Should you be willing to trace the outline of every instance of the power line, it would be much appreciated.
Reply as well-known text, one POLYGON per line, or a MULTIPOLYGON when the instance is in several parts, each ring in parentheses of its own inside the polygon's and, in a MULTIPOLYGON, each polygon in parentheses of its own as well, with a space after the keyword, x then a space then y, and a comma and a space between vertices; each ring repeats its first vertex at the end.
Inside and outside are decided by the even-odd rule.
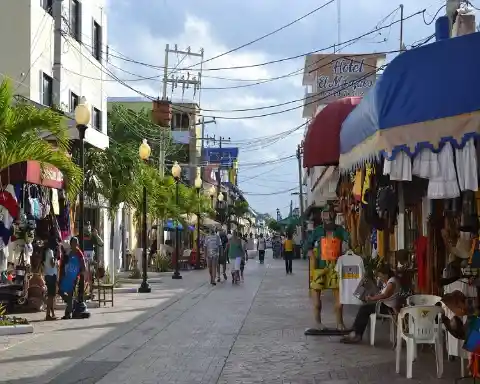
POLYGON ((292 21, 273 31, 259 37, 249 42, 227 51, 193 65, 186 68, 188 69, 202 65, 206 63, 227 55, 253 44, 273 35, 293 25, 310 16, 331 4, 336 0, 331 0, 325 3, 304 15, 292 21))
MULTIPOLYGON (((203 71, 215 71, 239 69, 254 68, 283 62, 300 58, 332 49, 354 41, 357 41, 365 37, 382 30, 389 28, 394 25, 403 21, 401 20, 397 20, 389 24, 372 30, 356 37, 337 44, 330 45, 330 46, 296 55, 283 58, 255 64, 240 66, 209 68, 203 68, 203 71)), ((132 59, 125 56, 119 56, 108 54, 111 56, 127 62, 129 62, 148 67, 156 69, 164 69, 164 67, 143 62, 132 59)), ((404 17, 403 22, 414 17, 425 13, 426 9, 422 10, 404 17)), ((180 70, 187 70, 192 68, 181 68, 180 70)))

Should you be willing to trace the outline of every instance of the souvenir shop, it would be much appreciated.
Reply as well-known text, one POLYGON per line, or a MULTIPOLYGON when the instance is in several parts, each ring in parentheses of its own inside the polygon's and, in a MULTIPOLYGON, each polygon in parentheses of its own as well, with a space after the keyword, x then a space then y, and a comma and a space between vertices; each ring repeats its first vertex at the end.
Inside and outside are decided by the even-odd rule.
MULTIPOLYGON (((323 129, 338 132, 330 135, 328 146, 334 148, 339 144, 338 161, 335 153, 321 165, 338 167, 341 175, 337 185, 337 200, 319 215, 322 225, 313 227, 308 241, 315 245, 311 259, 310 287, 316 292, 331 288, 337 296, 336 315, 338 329, 311 329, 309 334, 340 333, 344 329, 341 304, 350 304, 337 289, 345 286, 343 270, 333 277, 339 268, 318 267, 327 260, 340 260, 339 246, 347 233, 351 255, 361 255, 362 274, 349 269, 357 278, 361 275, 373 277, 380 263, 388 263, 399 278, 404 305, 398 316, 417 307, 429 313, 436 313, 440 301, 446 316, 442 318, 446 333, 448 355, 461 357, 461 377, 472 375, 479 378, 480 319, 476 314, 480 306, 480 274, 479 218, 480 204, 478 159, 480 154, 480 102, 476 94, 480 81, 478 70, 480 55, 474 48, 480 43, 480 32, 440 41, 402 53, 391 62, 372 89, 360 100, 345 99, 334 102, 343 104, 346 112, 323 129), (334 219, 337 243, 324 241, 325 226, 334 219), (467 357, 472 361, 470 372, 466 373, 464 361, 467 357), (460 59, 463 70, 457 70, 460 59)), ((316 321, 321 324, 321 297, 314 307, 316 321)), ((443 358, 440 352, 437 356, 437 375, 443 374, 443 358)), ((356 283, 348 296, 362 297, 356 283)), ((407 359, 407 376, 412 377, 412 360, 407 359)), ((395 342, 395 325, 402 324, 392 320, 391 339, 395 342)), ((375 325, 371 323, 371 344, 374 344, 375 325)), ((439 342, 443 337, 437 332, 431 342, 439 342)), ((362 293, 376 288, 365 286, 362 293)), ((437 329, 433 317, 431 327, 437 329)), ((397 341, 397 349, 403 344, 397 341)))
MULTIPOLYGON (((373 88, 343 122, 340 132, 340 151, 339 166, 342 176, 338 191, 341 210, 345 215, 345 223, 351 236, 352 246, 373 253, 393 267, 400 279, 406 307, 415 306, 415 297, 422 297, 421 307, 428 311, 441 301, 446 315, 442 320, 447 331, 447 354, 464 358, 469 356, 476 362, 480 344, 480 322, 475 313, 480 308, 478 274, 480 266, 479 229, 479 212, 480 206, 478 157, 480 153, 480 102, 476 96, 480 80, 477 68, 480 63, 480 56, 474 48, 480 41, 480 33, 475 33, 440 41, 402 53, 391 62, 373 88), (458 71, 459 60, 462 64, 462 70, 458 71)), ((437 352, 437 373, 441 377, 443 364, 441 353, 437 352)), ((411 377, 411 361, 407 361, 407 376, 411 377)), ((462 376, 466 375, 462 363, 462 376)), ((470 374, 477 375, 475 368, 470 374)))
POLYGON ((29 304, 30 309, 38 309, 42 306, 45 287, 41 269, 43 260, 44 248, 54 239, 57 243, 70 238, 72 225, 71 220, 71 210, 63 188, 62 174, 55 168, 42 168, 38 162, 29 161, 12 166, 1 173, 1 180, 3 188, 0 194, 1 219, 0 224, 0 270, 1 274, 0 291, 0 301, 8 306, 29 304))

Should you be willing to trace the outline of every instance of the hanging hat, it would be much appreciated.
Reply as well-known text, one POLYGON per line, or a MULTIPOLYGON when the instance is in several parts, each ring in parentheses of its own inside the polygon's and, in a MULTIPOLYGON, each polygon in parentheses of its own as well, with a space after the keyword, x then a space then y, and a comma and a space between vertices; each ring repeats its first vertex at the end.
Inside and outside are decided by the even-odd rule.
POLYGON ((470 239, 462 237, 460 237, 457 242, 456 246, 452 248, 451 253, 455 256, 461 259, 469 259, 471 255, 471 251, 472 243, 470 239))

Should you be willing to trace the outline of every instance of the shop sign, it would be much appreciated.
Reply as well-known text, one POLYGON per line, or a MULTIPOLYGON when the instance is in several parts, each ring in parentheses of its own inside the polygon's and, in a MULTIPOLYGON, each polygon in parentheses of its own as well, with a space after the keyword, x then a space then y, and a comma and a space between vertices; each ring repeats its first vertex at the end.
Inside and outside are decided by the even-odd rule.
POLYGON ((221 164, 221 166, 229 168, 233 167, 233 163, 238 159, 239 150, 236 146, 231 148, 204 148, 203 158, 207 163, 212 164, 221 164))
POLYGON ((306 56, 304 79, 304 85, 312 85, 314 91, 307 94, 304 103, 303 117, 312 117, 319 106, 328 104, 341 98, 358 96, 363 97, 368 90, 374 85, 377 77, 377 72, 378 64, 384 61, 386 56, 379 54, 348 55, 320 54, 306 56))

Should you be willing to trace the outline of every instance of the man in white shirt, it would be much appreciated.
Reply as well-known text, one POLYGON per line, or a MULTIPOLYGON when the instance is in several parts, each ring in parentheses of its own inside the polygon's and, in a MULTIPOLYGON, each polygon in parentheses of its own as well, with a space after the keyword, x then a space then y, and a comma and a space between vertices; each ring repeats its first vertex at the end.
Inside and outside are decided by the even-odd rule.
POLYGON ((259 256, 259 260, 260 264, 263 264, 264 262, 266 246, 266 241, 262 234, 260 234, 260 238, 258 239, 257 248, 259 256))

